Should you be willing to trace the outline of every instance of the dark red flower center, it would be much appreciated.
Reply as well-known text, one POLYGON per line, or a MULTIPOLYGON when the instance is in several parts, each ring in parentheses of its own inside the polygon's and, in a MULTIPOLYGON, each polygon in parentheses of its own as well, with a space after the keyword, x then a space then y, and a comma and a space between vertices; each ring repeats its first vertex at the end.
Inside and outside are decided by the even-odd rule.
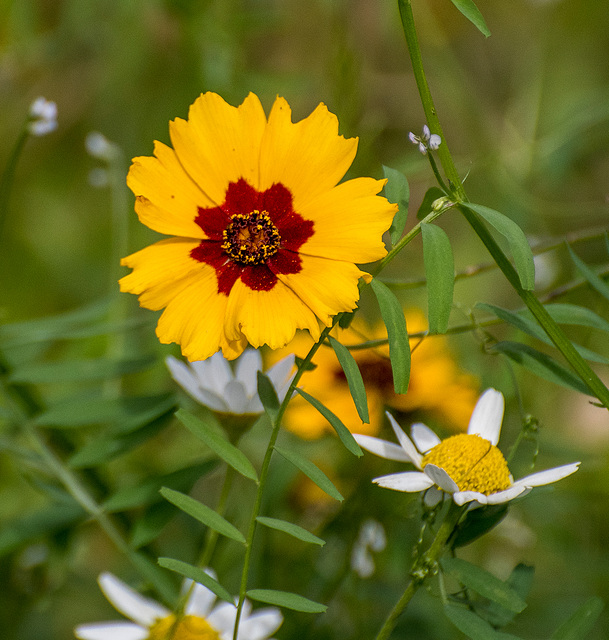
POLYGON ((224 243, 220 246, 229 255, 231 259, 243 265, 260 264, 277 253, 281 239, 278 231, 266 211, 253 210, 250 214, 235 214, 231 216, 231 222, 223 232, 224 243))

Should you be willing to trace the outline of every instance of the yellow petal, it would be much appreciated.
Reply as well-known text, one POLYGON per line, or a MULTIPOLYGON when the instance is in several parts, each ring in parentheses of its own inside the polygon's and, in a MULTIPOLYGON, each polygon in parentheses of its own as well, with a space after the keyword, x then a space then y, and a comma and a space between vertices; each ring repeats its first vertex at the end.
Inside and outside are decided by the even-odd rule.
POLYGON ((237 340, 242 333, 255 349, 266 343, 272 350, 284 346, 293 338, 297 329, 307 329, 316 341, 320 334, 319 324, 313 312, 286 286, 279 282, 269 291, 255 291, 246 286, 239 278, 234 285, 230 293, 226 314, 226 336, 228 340, 237 340))
POLYGON ((358 279, 364 274, 355 265, 348 262, 315 257, 300 254, 302 270, 294 274, 278 274, 279 280, 287 285, 317 316, 326 327, 331 324, 333 316, 342 311, 350 311, 354 309, 359 298, 358 279))
POLYGON ((254 187, 258 188, 259 176, 258 172, 259 164, 260 143, 266 124, 266 118, 259 100, 252 92, 239 107, 234 107, 225 102, 219 95, 209 92, 200 96, 190 108, 188 120, 176 119, 170 123, 170 133, 173 146, 180 162, 190 176, 216 205, 223 204, 228 183, 244 178, 254 187))
POLYGON ((386 181, 369 178, 358 178, 341 184, 332 189, 321 194, 301 207, 299 213, 306 219, 314 221, 314 235, 300 248, 299 252, 321 257, 358 263, 366 263, 381 259, 387 252, 381 236, 390 226, 397 209, 397 205, 391 204, 384 198, 376 195, 382 188, 386 181))
POLYGON ((297 123, 291 123, 291 110, 285 99, 278 97, 273 105, 262 141, 260 153, 260 190, 268 189, 274 183, 280 182, 292 192, 295 211, 299 211, 301 207, 321 193, 334 187, 344 175, 353 161, 357 147, 358 138, 346 139, 338 134, 338 121, 335 115, 329 112, 324 104, 320 104, 311 115, 297 123))
POLYGON ((141 222, 152 229, 165 234, 193 238, 204 238, 205 235, 200 227, 194 222, 199 207, 215 206, 201 191, 184 170, 178 160, 173 149, 159 142, 155 142, 154 157, 139 157, 134 159, 127 177, 127 184, 136 196, 135 209, 141 222))
POLYGON ((169 238, 156 243, 122 259, 121 264, 132 268, 133 272, 119 280, 120 291, 138 294, 140 305, 146 308, 156 310, 163 308, 185 287, 189 285, 191 280, 198 278, 206 271, 210 271, 215 276, 213 268, 194 260, 190 256, 190 251, 199 245, 199 241, 182 238, 169 238))

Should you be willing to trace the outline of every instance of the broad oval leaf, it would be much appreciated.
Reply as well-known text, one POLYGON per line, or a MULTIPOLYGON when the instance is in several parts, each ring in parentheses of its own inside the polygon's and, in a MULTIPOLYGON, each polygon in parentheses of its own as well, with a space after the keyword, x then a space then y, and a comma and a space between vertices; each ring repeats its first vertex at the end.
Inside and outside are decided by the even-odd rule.
POLYGON ((346 377, 350 392, 360 419, 365 423, 369 423, 369 416, 365 386, 360 371, 356 362, 347 348, 331 336, 328 337, 329 341, 334 350, 344 372, 346 377))
POLYGON ((521 640, 516 636, 501 632, 496 631, 490 624, 468 609, 456 605, 448 604, 444 606, 444 612, 453 625, 472 640, 521 640))
POLYGON ((410 192, 408 182, 405 176, 401 171, 385 166, 383 166, 384 177, 388 180, 384 187, 384 194, 388 201, 398 205, 398 210, 395 215, 389 231, 392 245, 395 245, 401 237, 405 227, 407 219, 410 192))
POLYGON ((441 334, 446 333, 453 301, 454 281, 454 262, 452 248, 448 236, 441 228, 436 225, 421 222, 421 229, 423 241, 423 254, 427 286, 429 329, 431 334, 441 334))
POLYGON ((512 220, 499 212, 484 206, 471 203, 463 203, 463 206, 478 214, 497 231, 506 238, 510 248, 522 287, 526 290, 533 290, 535 285, 535 269, 532 251, 524 233, 520 227, 512 220))
POLYGON ((395 392, 399 394, 407 393, 410 377, 411 355, 406 321, 402 307, 394 294, 385 284, 374 278, 370 284, 377 299, 383 321, 387 329, 391 365, 395 392))
POLYGON ((185 494, 163 486, 159 491, 163 497, 184 512, 210 528, 227 537, 238 542, 245 544, 246 540, 241 532, 224 518, 208 506, 185 494))
POLYGON ((203 585, 212 591, 217 596, 228 603, 233 604, 233 599, 228 591, 216 580, 201 568, 182 561, 166 557, 160 557, 158 560, 159 565, 203 585))
POLYGON ((230 466, 242 475, 257 482, 258 478, 255 470, 252 464, 242 452, 228 441, 220 432, 215 424, 210 420, 205 421, 191 414, 183 409, 179 409, 174 416, 192 433, 204 442, 215 453, 230 466))
POLYGON ((486 37, 490 37, 491 33, 480 11, 472 0, 451 0, 454 6, 486 37))
POLYGON ((297 387, 296 391, 324 416, 335 430, 341 441, 350 452, 359 457, 364 454, 349 430, 336 415, 318 400, 301 389, 297 387))
POLYGON ((338 491, 334 485, 324 473, 313 463, 307 459, 292 451, 275 446, 274 449, 283 457, 299 469, 326 493, 338 501, 342 501, 344 498, 338 491))
POLYGON ((316 544, 321 546, 325 545, 325 541, 299 526, 284 520, 267 517, 259 516, 255 519, 260 523, 269 528, 281 531, 290 535, 298 539, 308 543, 316 544))
POLYGON ((604 607, 603 601, 598 597, 594 596, 589 599, 580 607, 576 611, 572 616, 557 629, 551 637, 551 640, 580 640, 587 636, 588 632, 591 631, 597 619, 604 607))
POLYGON ((254 589, 246 591, 246 595, 253 600, 282 607, 293 610, 308 613, 322 613, 328 610, 326 606, 294 593, 282 591, 266 589, 254 589))

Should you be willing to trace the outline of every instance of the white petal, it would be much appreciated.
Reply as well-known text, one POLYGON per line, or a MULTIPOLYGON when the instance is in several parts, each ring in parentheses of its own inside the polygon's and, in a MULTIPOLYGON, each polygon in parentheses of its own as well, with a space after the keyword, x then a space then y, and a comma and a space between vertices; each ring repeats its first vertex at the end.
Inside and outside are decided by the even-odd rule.
POLYGON ((419 453, 413 443, 390 413, 386 411, 386 414, 400 444, 412 463, 419 469, 421 469, 422 456, 419 453))
POLYGON ((244 618, 240 621, 239 638, 246 640, 263 640, 267 638, 277 630, 282 625, 283 618, 278 608, 266 608, 256 611, 254 614, 244 618))
POLYGON ((291 354, 284 358, 271 367, 266 373, 276 389, 280 402, 283 400, 294 375, 290 375, 294 367, 295 361, 295 354, 291 354))
POLYGON ((75 628, 75 636, 81 640, 146 640, 149 634, 149 630, 133 623, 112 622, 106 623, 97 623, 80 625, 75 628))
POLYGON ((244 386, 249 397, 254 396, 257 392, 257 372, 262 370, 262 358, 258 349, 246 349, 237 361, 235 376, 244 386))
POLYGON ((171 614, 167 609, 153 600, 146 598, 120 580, 111 573, 102 573, 98 579, 99 586, 106 597, 113 606, 120 612, 135 622, 146 627, 150 627, 156 620, 163 618, 171 614))
POLYGON ((208 406, 204 396, 201 392, 198 378, 193 369, 183 362, 172 356, 166 357, 166 364, 173 379, 192 397, 199 402, 208 406))
POLYGON ((373 482, 382 487, 405 492, 419 492, 427 489, 433 485, 433 481, 424 473, 416 471, 391 474, 373 479, 373 482))
POLYGON ((432 134, 430 137, 429 143, 429 147, 433 150, 437 150, 441 143, 441 138, 440 136, 436 134, 432 134))
POLYGON ((494 445, 498 443, 500 434, 504 410, 504 398, 502 394, 494 389, 489 388, 482 394, 477 403, 471 416, 468 428, 468 434, 475 434, 489 441, 494 445))
POLYGON ((430 130, 427 124, 426 124, 424 125, 423 126, 423 136, 422 136, 424 140, 429 140, 430 138, 430 130))
POLYGON ((249 402, 247 391, 242 382, 237 380, 231 380, 225 387, 223 398, 228 406, 230 413, 237 414, 242 414, 246 412, 249 402))
POLYGON ((399 445, 374 437, 361 434, 352 434, 357 443, 364 449, 376 455, 386 459, 407 462, 411 462, 411 461, 404 451, 399 445))
POLYGON ((562 479, 574 473, 579 468, 580 462, 576 462, 532 474, 518 480, 513 485, 521 485, 525 487, 534 487, 552 483, 562 479))
POLYGON ((422 423, 416 423, 411 426, 411 437, 419 452, 426 453, 432 449, 432 448, 441 443, 441 439, 428 427, 422 423))
POLYGON ((445 470, 433 464, 427 464, 425 467, 424 472, 433 482, 435 484, 445 491, 451 493, 459 491, 458 485, 456 484, 445 470))
MULTIPOLYGON (((213 610, 207 617, 207 620, 212 627, 220 633, 222 640, 226 638, 232 640, 233 629, 237 610, 236 606, 226 602, 223 602, 216 606, 213 610)), ((245 602, 244 604, 244 608, 243 612, 245 612, 245 602)))
MULTIPOLYGON (((199 583, 195 583, 187 602, 185 609, 185 614, 206 618, 211 610, 216 599, 215 595, 210 589, 199 583)), ((192 580, 185 580, 182 590, 187 591, 192 583, 192 580)), ((215 578, 215 574, 211 569, 206 569, 205 572, 215 578)))
POLYGON ((530 490, 523 486, 515 484, 503 491, 497 492, 485 497, 487 498, 486 503, 490 505, 501 504, 509 501, 519 496, 524 495, 530 490))
POLYGON ((418 144, 419 143, 419 139, 418 138, 413 132, 409 132, 408 136, 410 141, 414 144, 418 144))
POLYGON ((224 389, 228 382, 234 379, 233 373, 229 363, 224 357, 221 352, 217 352, 208 359, 201 361, 196 361, 191 364, 199 379, 199 383, 201 387, 214 391, 217 395, 222 396, 224 392, 224 389))
POLYGON ((482 505, 487 504, 487 496, 481 493, 473 491, 458 491, 453 493, 453 500, 457 505, 461 506, 469 502, 475 501, 482 505))

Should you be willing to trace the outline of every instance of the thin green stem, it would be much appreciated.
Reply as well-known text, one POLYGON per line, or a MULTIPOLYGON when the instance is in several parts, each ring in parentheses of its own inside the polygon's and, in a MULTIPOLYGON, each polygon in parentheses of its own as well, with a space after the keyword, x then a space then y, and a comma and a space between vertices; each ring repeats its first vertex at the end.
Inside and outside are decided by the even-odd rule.
POLYGON ((24 125, 10 155, 6 168, 0 180, 0 241, 5 221, 8 216, 8 208, 10 195, 18 161, 29 135, 27 125, 24 125))
POLYGON ((387 640, 393 631, 400 616, 418 589, 429 576, 434 574, 438 561, 446 548, 447 544, 467 506, 458 506, 451 499, 447 513, 439 528, 435 537, 426 552, 417 558, 413 564, 410 574, 411 579, 404 592, 389 614, 376 637, 376 640, 387 640))

